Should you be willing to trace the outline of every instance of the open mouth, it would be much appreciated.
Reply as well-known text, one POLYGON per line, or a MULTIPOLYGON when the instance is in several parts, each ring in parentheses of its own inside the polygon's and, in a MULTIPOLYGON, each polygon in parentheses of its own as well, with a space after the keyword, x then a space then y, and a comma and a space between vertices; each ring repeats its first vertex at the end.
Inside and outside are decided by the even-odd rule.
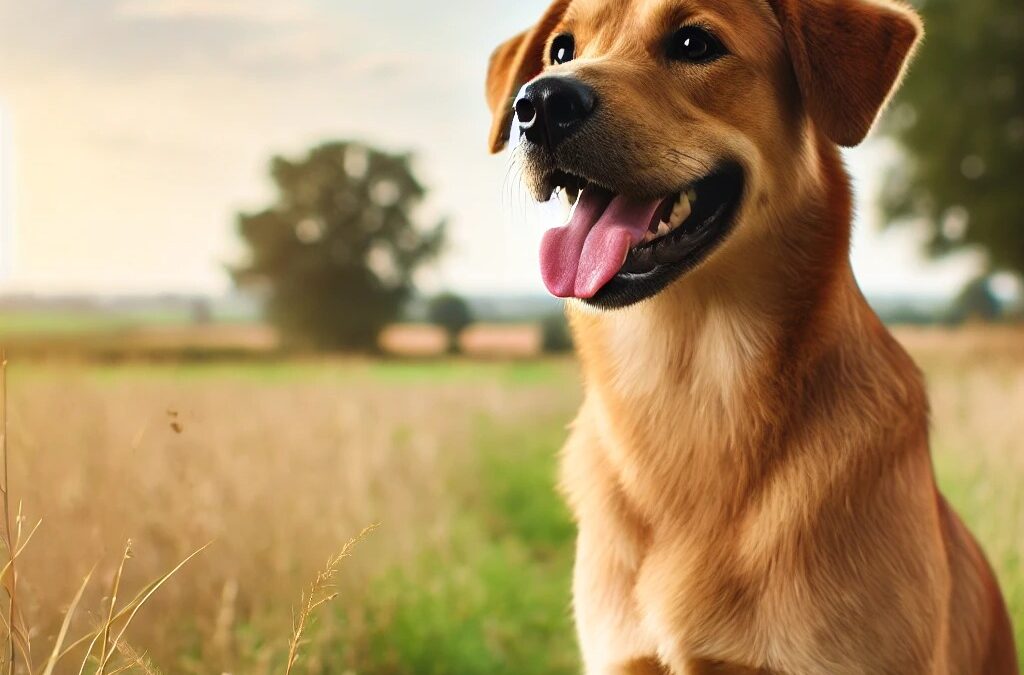
POLYGON ((559 297, 575 297, 601 309, 625 307, 656 295, 673 281, 702 262, 729 233, 743 195, 743 173, 738 165, 729 163, 705 177, 668 196, 652 199, 639 199, 615 193, 579 177, 559 172, 552 178, 556 186, 562 189, 572 208, 567 224, 546 232, 541 249, 542 276, 549 291, 559 297))

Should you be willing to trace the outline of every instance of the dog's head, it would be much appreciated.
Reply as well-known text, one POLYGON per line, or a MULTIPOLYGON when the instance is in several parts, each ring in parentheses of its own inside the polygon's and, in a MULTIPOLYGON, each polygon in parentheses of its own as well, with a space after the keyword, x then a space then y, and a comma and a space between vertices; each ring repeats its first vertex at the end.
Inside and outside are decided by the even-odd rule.
POLYGON ((889 0, 555 0, 535 26, 500 45, 491 57, 486 93, 494 118, 489 145, 494 152, 504 147, 514 124, 522 135, 519 150, 527 186, 543 202, 559 191, 574 207, 567 225, 547 232, 542 245, 542 271, 547 288, 560 297, 576 297, 598 307, 621 307, 655 296, 760 220, 756 211, 779 210, 774 202, 790 199, 809 148, 820 138, 845 147, 861 143, 895 85, 922 30, 912 11, 889 0))

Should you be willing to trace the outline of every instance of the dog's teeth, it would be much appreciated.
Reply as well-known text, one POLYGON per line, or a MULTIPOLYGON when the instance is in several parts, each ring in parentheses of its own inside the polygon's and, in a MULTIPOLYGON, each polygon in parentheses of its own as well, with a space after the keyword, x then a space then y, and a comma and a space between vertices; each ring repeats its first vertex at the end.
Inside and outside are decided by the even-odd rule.
POLYGON ((567 208, 565 209, 566 215, 564 224, 567 225, 572 219, 576 209, 579 203, 579 200, 571 203, 567 201, 564 203, 567 208))
POLYGON ((688 218, 691 213, 691 207, 690 200, 687 194, 683 192, 673 208, 670 223, 673 229, 678 227, 688 218))
POLYGON ((659 238, 667 235, 674 231, 682 225, 691 214, 692 210, 691 205, 694 193, 692 188, 679 194, 672 208, 667 222, 663 221, 658 222, 656 226, 652 224, 650 228, 645 234, 642 243, 646 244, 659 238))
POLYGON ((697 194, 694 188, 690 188, 684 193, 687 198, 689 202, 694 203, 697 199, 697 194))

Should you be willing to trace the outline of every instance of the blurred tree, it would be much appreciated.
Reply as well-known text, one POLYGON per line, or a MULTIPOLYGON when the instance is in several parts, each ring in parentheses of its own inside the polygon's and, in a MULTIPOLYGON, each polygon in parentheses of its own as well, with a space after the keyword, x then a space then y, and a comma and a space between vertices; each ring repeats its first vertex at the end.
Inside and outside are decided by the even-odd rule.
POLYGON ((889 218, 922 218, 930 228, 929 252, 936 256, 966 246, 979 246, 987 252, 990 267, 1024 274, 1024 55, 1024 2, 1017 0, 915 0, 925 19, 926 38, 884 126, 906 151, 906 161, 891 172, 883 198, 889 218))
POLYGON ((458 338, 462 331, 473 322, 472 312, 467 302, 455 294, 446 292, 434 297, 430 302, 428 308, 428 317, 430 321, 444 329, 448 333, 450 351, 458 351, 458 338))
POLYGON ((197 298, 192 300, 190 307, 190 317, 193 324, 204 325, 212 323, 213 319, 213 310, 209 298, 197 298))
POLYGON ((1002 311, 1002 305, 991 289, 990 279, 986 276, 979 276, 967 284, 952 304, 950 320, 954 323, 960 323, 976 321, 991 322, 1000 318, 1002 311))
POLYGON ((573 350, 573 341, 566 317, 563 313, 552 313, 542 318, 541 329, 542 350, 547 353, 561 353, 573 350))
POLYGON ((259 287, 267 292, 266 316, 292 341, 317 348, 374 349, 379 330, 399 314, 412 289, 414 270, 438 254, 443 241, 444 223, 424 227, 413 218, 414 210, 426 193, 412 172, 409 154, 389 154, 354 142, 333 142, 316 147, 298 162, 276 156, 271 163, 271 175, 279 192, 274 204, 264 211, 238 215, 238 230, 250 250, 247 262, 230 270, 238 285, 259 287))

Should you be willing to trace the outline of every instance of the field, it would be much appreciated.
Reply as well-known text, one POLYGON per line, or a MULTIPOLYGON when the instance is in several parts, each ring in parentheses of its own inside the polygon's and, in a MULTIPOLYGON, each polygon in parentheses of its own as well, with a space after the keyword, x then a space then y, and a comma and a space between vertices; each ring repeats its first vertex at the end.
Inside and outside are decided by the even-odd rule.
MULTIPOLYGON (((327 559, 367 524, 381 523, 343 563, 335 582, 339 597, 317 610, 294 673, 559 675, 579 672, 568 606, 573 529, 553 486, 555 454, 579 398, 578 375, 570 359, 510 363, 457 361, 308 361, 274 363, 162 365, 79 365, 14 362, 10 368, 8 407, 12 504, 22 503, 26 531, 41 517, 42 524, 18 561, 18 598, 30 627, 36 668, 45 660, 69 602, 93 565, 99 564, 71 625, 72 638, 102 623, 126 538, 134 543, 120 583, 126 598, 207 542, 213 542, 154 594, 125 635, 134 651, 146 655, 138 673, 284 673, 295 606, 327 559)), ((965 333, 903 332, 901 336, 926 370, 931 393, 937 473, 946 492, 985 545, 1012 606, 1020 645, 1024 642, 1024 335, 1017 331, 974 331, 965 333)), ((55 672, 78 672, 79 654, 55 672)))

